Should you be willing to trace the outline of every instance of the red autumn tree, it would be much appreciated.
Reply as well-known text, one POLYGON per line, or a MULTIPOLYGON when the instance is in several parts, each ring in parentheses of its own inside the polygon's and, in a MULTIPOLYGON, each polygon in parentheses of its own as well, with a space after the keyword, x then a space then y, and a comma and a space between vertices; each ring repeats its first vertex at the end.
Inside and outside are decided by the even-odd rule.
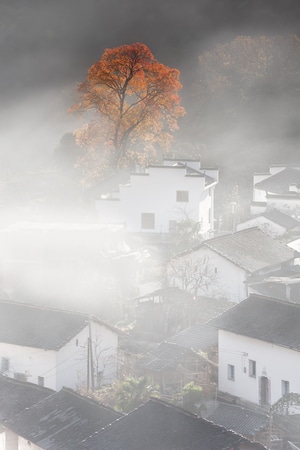
POLYGON ((118 168, 146 161, 156 143, 164 150, 168 149, 172 140, 172 132, 177 129, 177 119, 184 114, 184 109, 180 104, 180 98, 177 92, 182 88, 179 78, 180 74, 177 69, 170 68, 160 63, 156 60, 147 46, 140 43, 136 43, 105 50, 101 59, 90 67, 85 81, 79 85, 77 89, 79 96, 78 102, 72 107, 70 111, 93 112, 94 116, 76 133, 77 141, 89 151, 93 153, 91 168, 97 173, 96 161, 100 155, 100 165, 118 168))

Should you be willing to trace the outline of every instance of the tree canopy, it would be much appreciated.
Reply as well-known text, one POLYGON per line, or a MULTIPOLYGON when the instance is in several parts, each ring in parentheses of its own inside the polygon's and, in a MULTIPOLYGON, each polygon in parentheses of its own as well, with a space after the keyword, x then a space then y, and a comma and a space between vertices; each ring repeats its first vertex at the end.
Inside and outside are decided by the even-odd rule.
MULTIPOLYGON (((245 166, 245 160, 256 161, 260 167, 273 161, 282 153, 283 145, 286 150, 290 145, 291 155, 299 138, 300 66, 300 37, 296 35, 265 35, 263 36, 239 36, 230 41, 216 44, 200 55, 196 82, 193 89, 194 99, 194 123, 190 132, 198 141, 205 142, 212 150, 213 156, 221 165, 230 158, 229 167, 234 162, 236 167, 245 166)), ((288 157, 287 150, 284 157, 288 157)))
POLYGON ((92 112, 82 128, 76 132, 77 141, 87 149, 86 157, 81 161, 87 168, 91 176, 97 176, 105 168, 118 168, 147 161, 157 145, 164 151, 168 149, 172 140, 172 133, 178 128, 177 119, 185 114, 184 108, 180 104, 180 98, 177 92, 181 89, 180 72, 176 69, 170 68, 158 62, 145 44, 137 43, 105 50, 100 60, 90 67, 86 79, 76 88, 79 96, 75 105, 69 109, 73 112, 92 112))

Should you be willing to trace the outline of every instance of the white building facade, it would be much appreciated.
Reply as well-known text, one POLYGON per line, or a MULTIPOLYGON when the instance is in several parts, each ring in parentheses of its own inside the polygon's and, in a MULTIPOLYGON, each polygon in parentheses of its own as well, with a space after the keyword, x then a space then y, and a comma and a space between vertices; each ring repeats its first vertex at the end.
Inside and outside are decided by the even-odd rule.
POLYGON ((196 295, 204 295, 212 297, 221 297, 238 304, 248 296, 248 279, 253 275, 262 275, 269 274, 283 267, 294 267, 294 253, 290 248, 269 236, 258 228, 254 227, 245 229, 234 233, 206 240, 196 247, 180 254, 170 260, 168 264, 168 271, 169 285, 178 287, 196 295), (194 287, 202 278, 201 286, 196 294, 194 287))
POLYGON ((252 403, 259 405, 272 405, 277 401, 285 394, 291 392, 300 393, 300 353, 296 351, 256 339, 251 338, 220 330, 219 335, 219 391, 230 394, 252 403))
POLYGON ((219 367, 218 388, 220 394, 226 394, 233 397, 242 403, 247 402, 264 407, 270 407, 286 394, 293 393, 300 394, 300 381, 299 377, 300 365, 300 332, 299 327, 300 305, 295 303, 255 294, 253 294, 209 323, 219 329, 219 367))
POLYGON ((102 322, 96 318, 91 318, 87 315, 76 313, 51 309, 9 301, 10 302, 0 302, 0 370, 3 375, 22 381, 26 381, 55 390, 59 390, 64 386, 75 390, 79 388, 94 387, 112 383, 118 375, 118 330, 102 322))
POLYGON ((96 207, 99 222, 106 223, 125 223, 128 232, 168 233, 173 228, 175 223, 188 218, 199 224, 200 233, 204 234, 213 230, 214 216, 214 189, 218 181, 218 169, 202 169, 199 161, 173 160, 165 160, 163 165, 147 167, 143 172, 132 173, 128 185, 119 185, 119 192, 115 194, 108 193, 96 201, 96 207))

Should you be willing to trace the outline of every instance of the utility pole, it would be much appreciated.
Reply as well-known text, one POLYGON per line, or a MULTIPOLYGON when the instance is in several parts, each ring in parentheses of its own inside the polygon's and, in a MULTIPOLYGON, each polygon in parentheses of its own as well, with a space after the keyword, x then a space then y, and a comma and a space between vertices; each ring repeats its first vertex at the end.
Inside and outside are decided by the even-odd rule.
POLYGON ((90 368, 91 380, 91 384, 92 392, 96 391, 95 390, 94 381, 94 373, 93 354, 92 344, 91 325, 91 321, 89 318, 89 337, 88 339, 89 345, 90 359, 89 357, 90 363, 90 368))
POLYGON ((87 387, 87 393, 89 392, 90 386, 89 381, 90 383, 90 357, 89 359, 90 351, 90 341, 89 343, 90 337, 88 337, 87 342, 87 384, 86 389, 87 387))

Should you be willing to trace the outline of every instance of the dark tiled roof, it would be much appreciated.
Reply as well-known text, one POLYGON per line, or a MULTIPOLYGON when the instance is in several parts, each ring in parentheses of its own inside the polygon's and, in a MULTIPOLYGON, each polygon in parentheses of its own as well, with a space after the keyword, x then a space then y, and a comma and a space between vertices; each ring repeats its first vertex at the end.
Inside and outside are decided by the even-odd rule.
POLYGON ((268 220, 287 229, 292 229, 298 226, 299 227, 300 226, 300 222, 294 218, 278 210, 274 209, 267 212, 261 214, 253 215, 249 217, 245 220, 239 223, 238 225, 249 222, 254 222, 258 219, 264 219, 264 218, 268 220))
POLYGON ((145 355, 139 360, 139 366, 150 371, 159 372, 165 369, 176 369, 179 365, 184 363, 187 358, 191 360, 196 358, 201 359, 200 355, 190 349, 178 346, 179 345, 171 344, 166 342, 162 342, 145 355))
POLYGON ((238 334, 261 340, 300 351, 300 304, 298 304, 253 294, 245 300, 230 309, 217 318, 210 320, 212 326, 238 334))
POLYGON ((291 229, 300 226, 300 222, 294 218, 278 210, 274 209, 263 214, 262 215, 271 221, 287 229, 291 229))
MULTIPOLYGON (((206 420, 195 416, 162 401, 152 399, 126 416, 118 420, 92 436, 83 442, 84 448, 91 450, 97 450, 101 449, 110 450, 154 450, 185 450, 221 450, 236 448, 238 444, 246 439, 239 435, 213 424, 206 420)), ((250 448, 260 450, 265 448, 261 445, 253 442, 250 448)))
POLYGON ((269 416, 261 414, 239 406, 219 402, 217 409, 208 417, 210 421, 227 429, 227 430, 231 430, 248 438, 253 439, 255 434, 259 431, 265 429, 268 425, 270 420, 269 416))
POLYGON ((295 169, 289 167, 271 176, 266 179, 259 182, 255 184, 255 189, 263 190, 270 193, 279 194, 284 194, 289 192, 289 188, 291 184, 300 184, 300 170, 295 169))
POLYGON ((212 250, 241 267, 250 272, 254 272, 268 266, 279 264, 292 259, 294 255, 294 251, 289 247, 267 235, 257 227, 246 229, 227 235, 207 240, 202 244, 212 250))
POLYGON ((53 309, 9 301, 0 301, 0 342, 50 350, 56 350, 60 348, 72 338, 88 324, 88 315, 84 314, 53 309))
POLYGON ((62 390, 46 398, 10 420, 6 425, 10 429, 27 440, 46 450, 59 450, 74 449, 77 444, 85 438, 89 436, 100 428, 105 426, 114 421, 122 415, 117 412, 104 406, 89 398, 83 397, 68 389, 64 388, 62 390))
POLYGON ((217 330, 210 326, 205 324, 201 324, 190 327, 182 331, 167 339, 167 342, 183 347, 195 350, 196 351, 205 351, 212 347, 217 346, 218 342, 218 335, 217 330))
POLYGON ((0 419, 1 423, 11 418, 14 418, 17 414, 54 393, 53 390, 30 383, 26 382, 22 382, 0 375, 0 419))

